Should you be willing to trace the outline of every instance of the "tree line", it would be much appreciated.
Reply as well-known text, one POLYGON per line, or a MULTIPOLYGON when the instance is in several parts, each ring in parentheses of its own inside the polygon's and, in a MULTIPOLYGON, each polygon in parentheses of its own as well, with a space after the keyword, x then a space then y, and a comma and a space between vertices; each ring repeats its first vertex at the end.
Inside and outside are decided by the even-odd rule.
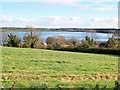
POLYGON ((116 49, 116 50, 120 49, 119 41, 120 43, 120 41, 116 39, 113 37, 109 38, 107 42, 98 42, 94 41, 94 39, 87 36, 85 36, 87 37, 80 42, 81 41, 77 38, 72 37, 68 39, 65 39, 65 37, 61 36, 47 37, 46 41, 46 45, 42 42, 42 38, 38 35, 34 33, 36 32, 30 32, 30 34, 25 35, 22 39, 20 38, 16 35, 14 35, 10 33, 7 36, 6 34, 7 39, 6 41, 3 40, 3 43, 4 46, 14 47, 29 48, 47 49, 60 49, 67 48, 71 49, 76 48, 81 48, 85 49, 92 48, 109 49, 116 49), (6 42, 5 44, 4 42, 5 42, 6 42))

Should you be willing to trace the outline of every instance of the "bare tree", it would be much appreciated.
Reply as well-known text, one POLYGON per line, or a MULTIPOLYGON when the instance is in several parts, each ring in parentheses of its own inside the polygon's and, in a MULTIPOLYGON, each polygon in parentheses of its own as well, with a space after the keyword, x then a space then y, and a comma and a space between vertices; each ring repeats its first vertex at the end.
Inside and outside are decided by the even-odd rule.
POLYGON ((33 48, 40 48, 40 46, 42 43, 41 37, 40 36, 40 32, 37 32, 37 29, 36 29, 32 27, 27 27, 26 26, 27 30, 26 34, 23 39, 24 41, 24 47, 33 48))
POLYGON ((78 39, 74 37, 69 38, 71 39, 66 40, 66 42, 69 46, 69 47, 73 48, 77 47, 80 43, 79 39, 78 39))

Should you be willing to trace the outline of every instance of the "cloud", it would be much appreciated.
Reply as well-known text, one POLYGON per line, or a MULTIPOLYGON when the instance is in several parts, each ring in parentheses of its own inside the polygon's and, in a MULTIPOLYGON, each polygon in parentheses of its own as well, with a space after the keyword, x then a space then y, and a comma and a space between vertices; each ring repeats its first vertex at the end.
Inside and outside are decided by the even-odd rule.
POLYGON ((19 18, 15 21, 21 23, 26 23, 33 22, 33 20, 32 19, 24 18, 19 18))
POLYGON ((90 20, 95 23, 105 22, 109 23, 107 22, 118 22, 118 18, 94 18, 90 20))
POLYGON ((82 19, 79 17, 71 17, 70 19, 72 23, 79 24, 83 23, 82 22, 82 19))
POLYGON ((0 22, 2 26, 21 26, 34 25, 35 24, 35 20, 27 18, 21 18, 23 17, 18 18, 14 18, 10 16, 6 15, 2 15, 1 18, 0 22))
POLYGON ((26 23, 33 22, 33 20, 28 18, 18 18, 16 19, 10 16, 4 15, 2 15, 1 20, 1 22, 6 23, 16 22, 16 23, 20 22, 19 23, 23 22, 21 23, 26 23))
POLYGON ((28 26, 43 27, 65 27, 72 28, 70 27, 79 28, 118 28, 118 18, 110 18, 98 17, 90 19, 85 20, 78 16, 68 17, 58 16, 54 16, 44 17, 40 19, 36 19, 35 21, 35 19, 25 18, 21 17, 16 19, 10 16, 8 16, 4 15, 3 17, 2 15, 2 25, 7 26, 24 26, 22 27, 28 26))
POLYGON ((1 22, 3 22, 8 23, 13 21, 13 18, 9 16, 3 15, 1 18, 1 22))
POLYGON ((80 0, 44 0, 43 2, 47 3, 49 8, 49 5, 54 6, 61 6, 62 5, 74 7, 80 10, 95 10, 104 11, 117 10, 118 9, 117 4, 118 3, 106 2, 98 2, 94 1, 92 2, 88 1, 84 2, 80 0))
POLYGON ((91 7, 91 3, 93 2, 82 2, 79 0, 44 0, 44 3, 47 3, 49 5, 47 7, 49 8, 51 6, 57 6, 55 7, 60 6, 68 6, 73 7, 80 10, 87 10, 91 7))
POLYGON ((63 0, 65 1, 61 0, 45 0, 43 1, 49 5, 70 5, 75 6, 76 5, 78 0, 63 0))
POLYGON ((102 7, 96 8, 96 10, 103 11, 108 11, 112 10, 116 10, 118 9, 112 6, 106 6, 108 5, 102 7))
POLYGON ((118 18, 112 18, 112 19, 113 22, 117 22, 118 24, 118 18))
POLYGON ((55 16, 52 16, 48 17, 46 19, 46 17, 41 20, 41 23, 42 25, 45 24, 43 25, 47 24, 53 26, 67 26, 76 25, 80 25, 82 23, 82 19, 81 21, 80 17, 69 17, 55 16))
POLYGON ((42 18, 41 22, 51 24, 57 24, 62 23, 62 20, 66 18, 59 16, 48 16, 50 17, 46 17, 42 18))
POLYGON ((49 27, 60 27, 58 28, 62 27, 66 27, 71 28, 71 27, 78 28, 118 28, 118 18, 108 18, 98 17, 90 19, 85 20, 80 17, 76 16, 72 17, 68 17, 54 16, 49 16, 51 17, 47 17, 43 18, 40 22, 39 20, 41 26, 46 27, 46 26, 49 27))
POLYGON ((89 23, 91 24, 89 25, 93 27, 96 28, 94 27, 101 28, 118 28, 118 18, 94 18, 92 19, 91 19, 89 23))

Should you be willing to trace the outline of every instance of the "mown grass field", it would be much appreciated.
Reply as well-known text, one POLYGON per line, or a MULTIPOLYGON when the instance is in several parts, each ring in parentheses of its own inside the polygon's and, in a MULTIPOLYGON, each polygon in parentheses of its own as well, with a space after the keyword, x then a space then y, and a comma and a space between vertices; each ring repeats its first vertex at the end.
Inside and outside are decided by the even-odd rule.
POLYGON ((83 87, 90 88, 94 88, 97 82, 99 83, 100 87, 104 87, 106 84, 108 89, 109 88, 114 87, 114 81, 117 80, 118 66, 118 58, 117 56, 107 55, 94 54, 82 53, 71 52, 57 51, 50 50, 21 48, 5 47, 0 47, 2 50, 2 86, 5 87, 9 87, 14 84, 14 87, 26 88, 30 87, 34 85, 38 85, 45 84, 49 87, 52 88, 59 86, 66 88, 75 88, 85 86, 83 87))

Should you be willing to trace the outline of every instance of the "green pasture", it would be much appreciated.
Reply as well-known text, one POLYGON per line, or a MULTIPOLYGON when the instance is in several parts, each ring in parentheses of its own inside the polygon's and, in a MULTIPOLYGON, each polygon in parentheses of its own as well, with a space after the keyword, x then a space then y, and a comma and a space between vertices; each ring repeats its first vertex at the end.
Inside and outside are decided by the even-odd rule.
POLYGON ((91 88, 95 87, 96 83, 99 83, 100 87, 104 87, 106 84, 108 88, 114 87, 114 83, 117 79, 118 67, 118 56, 108 55, 94 54, 84 53, 70 52, 60 51, 48 50, 38 49, 22 48, 4 47, 0 47, 1 50, 2 48, 2 80, 1 78, 2 83, 2 87, 9 87, 13 85, 14 83, 14 87, 21 87, 25 88, 34 87, 34 86, 39 87, 44 84, 48 87, 54 88, 55 87, 61 87, 68 88, 83 87, 91 88))

